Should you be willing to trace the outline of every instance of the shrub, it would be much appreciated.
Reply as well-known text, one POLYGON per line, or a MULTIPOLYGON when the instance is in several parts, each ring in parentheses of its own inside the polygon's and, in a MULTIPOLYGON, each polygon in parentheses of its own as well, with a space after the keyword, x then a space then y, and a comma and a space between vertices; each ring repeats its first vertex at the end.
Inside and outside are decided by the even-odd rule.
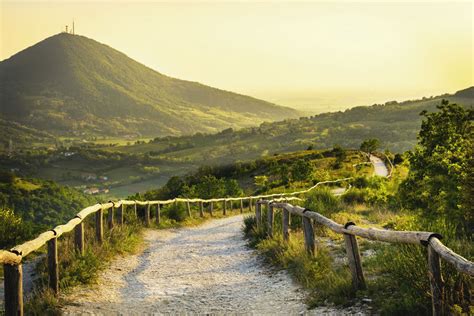
POLYGON ((369 183, 366 177, 356 177, 352 182, 353 186, 355 186, 357 188, 366 188, 369 184, 369 183))
POLYGON ((343 202, 349 205, 361 204, 366 202, 366 191, 362 189, 354 188, 352 188, 344 194, 343 193, 342 198, 343 202))
POLYGON ((0 209, 0 249, 7 249, 24 240, 31 237, 31 224, 27 222, 26 223, 11 210, 6 208, 4 209, 0 209))
POLYGON ((168 208, 162 213, 170 219, 174 220, 177 222, 181 222, 185 220, 187 216, 187 212, 184 205, 182 203, 179 203, 168 206, 168 208))
POLYGON ((342 210, 342 205, 340 199, 333 194, 329 188, 323 187, 312 192, 308 195, 305 203, 305 207, 314 211, 320 213, 324 215, 329 215, 335 212, 342 210))

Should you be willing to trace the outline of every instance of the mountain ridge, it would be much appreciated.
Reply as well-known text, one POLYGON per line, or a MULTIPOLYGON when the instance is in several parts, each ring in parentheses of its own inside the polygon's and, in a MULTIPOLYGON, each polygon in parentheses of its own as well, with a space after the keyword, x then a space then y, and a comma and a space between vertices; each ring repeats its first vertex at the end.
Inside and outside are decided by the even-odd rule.
POLYGON ((180 135, 198 132, 214 132, 230 127, 236 128, 252 126, 262 122, 298 117, 299 113, 295 110, 243 95, 207 86, 200 83, 177 79, 162 74, 130 58, 121 52, 83 36, 61 33, 44 40, 0 62, 0 98, 4 105, 0 110, 1 114, 22 124, 57 134, 70 133, 87 133, 103 135, 118 135, 131 134, 155 136, 160 135, 180 135))

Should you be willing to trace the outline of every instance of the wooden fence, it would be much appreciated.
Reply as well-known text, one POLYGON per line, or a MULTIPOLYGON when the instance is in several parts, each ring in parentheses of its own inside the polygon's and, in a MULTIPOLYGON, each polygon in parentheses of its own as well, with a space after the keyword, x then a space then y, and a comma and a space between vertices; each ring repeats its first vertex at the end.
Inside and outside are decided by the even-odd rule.
POLYGON ((352 277, 352 284, 355 289, 365 289, 366 285, 356 236, 372 240, 394 243, 416 244, 428 247, 428 275, 430 283, 432 302, 432 315, 441 315, 445 312, 444 299, 444 284, 441 272, 441 258, 454 266, 459 272, 474 276, 474 263, 455 253, 441 242, 442 235, 433 232, 415 231, 396 231, 372 228, 363 228, 356 226, 354 222, 349 222, 344 225, 339 224, 320 214, 301 207, 273 200, 258 200, 255 207, 256 223, 257 227, 266 227, 267 236, 274 237, 274 223, 275 209, 282 209, 282 235, 284 240, 288 241, 290 237, 290 214, 301 216, 304 236, 305 249, 311 255, 315 255, 316 251, 315 236, 313 222, 323 225, 335 232, 343 235, 348 262, 352 277), (267 205, 266 220, 266 226, 262 210, 262 205, 267 205))
POLYGON ((210 216, 212 216, 215 203, 221 202, 223 215, 227 215, 228 203, 232 209, 235 202, 239 202, 240 213, 244 213, 244 201, 246 201, 248 209, 252 213, 253 204, 260 199, 271 198, 277 200, 284 198, 285 201, 298 200, 297 196, 310 192, 321 185, 347 181, 353 178, 346 178, 337 180, 320 182, 307 189, 295 192, 242 197, 233 197, 210 199, 194 199, 178 198, 161 201, 135 201, 123 200, 90 206, 82 210, 66 224, 58 226, 41 234, 35 239, 28 241, 9 250, 0 250, 0 262, 4 268, 4 283, 5 291, 4 298, 6 315, 23 315, 23 288, 22 259, 47 244, 47 254, 49 285, 55 294, 59 293, 58 243, 58 237, 74 230, 74 239, 75 249, 83 255, 85 248, 84 235, 85 231, 84 222, 89 215, 95 214, 95 238, 100 244, 103 240, 104 232, 104 216, 107 211, 106 223, 109 228, 124 224, 124 216, 127 206, 132 206, 135 214, 137 214, 137 206, 145 206, 144 223, 147 227, 151 222, 151 211, 155 212, 155 220, 158 225, 161 219, 161 206, 174 203, 185 203, 188 216, 192 217, 191 210, 191 204, 199 204, 199 216, 204 217, 204 203, 208 204, 210 216))
POLYGON ((132 207, 136 215, 138 206, 145 207, 144 218, 144 223, 147 227, 151 222, 151 215, 153 211, 155 220, 158 225, 161 219, 161 206, 174 203, 185 203, 188 215, 191 216, 191 204, 198 204, 199 216, 204 217, 204 203, 208 203, 208 211, 212 217, 215 204, 221 202, 223 215, 227 214, 229 201, 231 209, 237 203, 241 213, 244 213, 244 202, 247 202, 248 211, 252 212, 254 203, 258 226, 263 224, 261 205, 268 204, 267 221, 268 236, 273 236, 274 208, 281 208, 283 219, 283 235, 286 241, 289 237, 289 223, 290 213, 302 216, 305 239, 305 245, 308 252, 315 254, 315 245, 314 232, 311 220, 324 225, 336 232, 344 235, 345 243, 348 250, 349 262, 353 277, 354 286, 358 288, 365 288, 365 283, 361 265, 356 236, 382 241, 418 244, 424 244, 428 246, 430 274, 433 298, 433 314, 438 315, 442 307, 443 286, 440 271, 440 257, 453 264, 460 271, 474 276, 474 268, 473 263, 456 254, 441 243, 439 234, 427 232, 406 232, 359 228, 352 223, 348 223, 343 226, 317 213, 286 203, 290 201, 299 200, 297 196, 306 194, 322 185, 348 181, 353 178, 345 178, 332 181, 320 182, 307 189, 295 192, 242 197, 233 197, 210 199, 194 199, 178 198, 162 201, 135 201, 123 200, 90 206, 81 211, 67 223, 54 228, 41 234, 35 239, 28 241, 9 250, 0 250, 0 262, 4 268, 5 302, 5 315, 23 315, 23 298, 22 259, 47 244, 49 286, 55 293, 59 293, 58 244, 58 237, 74 230, 74 239, 75 249, 83 255, 85 247, 84 236, 85 231, 84 222, 89 215, 95 214, 95 238, 99 243, 103 241, 104 229, 104 216, 107 211, 106 223, 109 228, 124 224, 124 215, 128 207, 132 207))

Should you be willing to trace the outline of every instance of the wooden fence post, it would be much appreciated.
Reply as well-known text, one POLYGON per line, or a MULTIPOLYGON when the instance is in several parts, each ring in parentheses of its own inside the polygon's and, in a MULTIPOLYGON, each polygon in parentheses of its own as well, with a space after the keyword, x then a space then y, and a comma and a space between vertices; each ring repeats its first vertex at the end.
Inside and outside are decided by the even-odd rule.
POLYGON ((242 214, 244 210, 243 204, 243 200, 241 198, 240 201, 240 213, 242 214))
POLYGON ((192 216, 190 207, 190 203, 188 200, 186 203, 187 208, 187 212, 188 216, 189 217, 191 218, 192 216))
POLYGON ((248 203, 249 212, 252 212, 252 198, 249 198, 249 205, 248 203))
POLYGON ((159 225, 161 220, 161 212, 160 205, 158 202, 156 212, 156 224, 159 225))
POLYGON ((283 207, 282 216, 282 224, 283 234, 283 238, 285 241, 289 241, 289 231, 290 219, 290 215, 289 211, 284 208, 283 207))
POLYGON ((96 213, 95 215, 96 233, 96 240, 100 243, 104 242, 103 241, 103 209, 99 209, 96 213))
POLYGON ((213 214, 213 202, 209 202, 209 209, 210 215, 212 218, 213 214))
POLYGON ((74 229, 74 238, 75 248, 82 256, 84 253, 85 248, 84 241, 84 222, 80 222, 74 229))
POLYGON ((135 203, 134 206, 134 211, 135 219, 139 219, 138 218, 137 203, 135 203))
POLYGON ((227 200, 224 199, 223 204, 223 215, 225 216, 227 212, 227 200))
POLYGON ((119 225, 123 225, 124 221, 125 206, 126 208, 125 204, 122 204, 119 208, 117 214, 118 219, 118 223, 119 225))
POLYGON ((113 229, 114 225, 114 204, 110 209, 109 207, 107 221, 109 231, 111 229, 113 229))
MULTIPOLYGON (((366 284, 362 268, 361 258, 357 241, 356 236, 349 234, 345 233, 343 234, 344 238, 346 251, 348 258, 348 263, 351 271, 352 277, 352 283, 355 290, 362 290, 366 289, 366 284)), ((355 224, 351 222, 347 222, 344 227, 347 229, 350 226, 355 224)))
POLYGON ((199 201, 199 207, 200 217, 204 217, 204 208, 202 200, 200 203, 199 201))
POLYGON ((267 231, 268 237, 272 238, 273 236, 274 217, 274 209, 271 203, 267 205, 267 231))
POLYGON ((145 226, 147 226, 147 228, 150 224, 150 208, 151 206, 148 202, 147 205, 145 212, 145 226))
POLYGON ((444 314, 444 282, 441 273, 441 267, 439 254, 434 250, 430 244, 428 244, 428 262, 430 286, 431 290, 432 302, 432 315, 436 316, 444 314))
POLYGON ((57 238, 53 238, 47 242, 47 250, 48 264, 49 286, 54 293, 57 294, 59 293, 59 274, 58 259, 58 255, 57 238))
POLYGON ((261 205, 260 201, 261 200, 257 201, 255 205, 256 226, 258 229, 261 225, 261 205))
POLYGON ((314 256, 315 254, 315 249, 314 228, 310 218, 303 216, 302 219, 303 223, 303 227, 305 244, 305 248, 308 254, 314 256))
POLYGON ((22 269, 22 265, 21 263, 17 265, 3 264, 4 274, 4 280, 5 316, 23 316, 23 290, 22 269))

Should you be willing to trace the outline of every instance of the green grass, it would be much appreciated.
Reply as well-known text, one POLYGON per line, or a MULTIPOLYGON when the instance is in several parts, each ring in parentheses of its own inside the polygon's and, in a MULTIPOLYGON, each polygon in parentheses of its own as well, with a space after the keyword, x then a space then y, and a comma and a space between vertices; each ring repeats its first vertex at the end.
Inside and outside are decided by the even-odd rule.
POLYGON ((244 232, 249 241, 249 245, 256 248, 261 255, 265 258, 267 262, 281 268, 287 269, 294 279, 302 286, 310 291, 307 301, 310 308, 325 304, 329 301, 341 305, 350 305, 356 294, 352 287, 350 273, 347 266, 337 266, 334 262, 328 249, 321 243, 318 244, 315 256, 308 255, 304 247, 303 235, 301 230, 292 233, 288 242, 283 241, 281 234, 277 233, 274 238, 267 239, 264 230, 255 228, 255 217, 249 217, 245 219, 244 232))

